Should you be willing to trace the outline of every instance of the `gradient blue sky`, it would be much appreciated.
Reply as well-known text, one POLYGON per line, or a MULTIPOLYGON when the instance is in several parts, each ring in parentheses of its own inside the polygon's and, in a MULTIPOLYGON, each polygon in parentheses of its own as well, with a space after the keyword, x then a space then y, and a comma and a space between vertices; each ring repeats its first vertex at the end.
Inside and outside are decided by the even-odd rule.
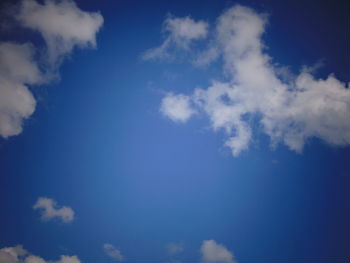
MULTIPOLYGON (((108 1, 76 0, 77 7, 87 12, 99 11, 105 22, 97 35, 97 47, 90 49, 76 49, 66 56, 59 69, 59 76, 48 83, 29 86, 37 102, 35 112, 23 123, 23 131, 18 135, 0 139, 0 248, 21 245, 30 252, 47 260, 58 260, 60 255, 77 255, 81 262, 109 263, 117 261, 104 253, 103 244, 110 243, 120 250, 126 262, 176 262, 172 260, 190 263, 203 261, 200 248, 204 240, 214 240, 235 255, 235 263, 299 263, 322 262, 350 263, 350 148, 346 146, 334 146, 314 136, 308 139, 302 152, 298 153, 280 143, 275 150, 270 148, 270 138, 259 130, 259 123, 252 119, 252 126, 257 130, 248 149, 234 158, 229 148, 224 146, 224 131, 212 132, 208 118, 203 115, 196 116, 185 124, 173 122, 159 111, 162 99, 169 92, 191 94, 196 87, 208 87, 212 79, 224 79, 221 62, 217 61, 205 68, 198 68, 187 61, 184 55, 173 61, 146 61, 141 58, 145 51, 160 45, 166 36, 161 30, 163 22, 169 14, 179 18, 190 15, 193 20, 204 20, 214 28, 218 16, 238 3, 259 12, 269 13, 269 21, 262 39, 274 63, 287 66, 296 75, 304 65, 312 65, 322 62, 322 66, 315 74, 317 78, 325 78, 332 72, 340 80, 347 83, 350 79, 350 22, 349 18, 350 6, 344 1, 202 1, 108 1), (40 211, 32 209, 39 196, 55 199, 59 205, 71 207, 75 214, 74 220, 67 224, 57 219, 46 221, 40 220, 40 211), (171 256, 165 247, 170 243, 182 244, 183 251, 171 256)), ((1 40, 21 43, 29 41, 39 49, 46 47, 39 33, 11 25, 12 5, 10 0, 1 5, 3 24, 1 31, 1 40)))

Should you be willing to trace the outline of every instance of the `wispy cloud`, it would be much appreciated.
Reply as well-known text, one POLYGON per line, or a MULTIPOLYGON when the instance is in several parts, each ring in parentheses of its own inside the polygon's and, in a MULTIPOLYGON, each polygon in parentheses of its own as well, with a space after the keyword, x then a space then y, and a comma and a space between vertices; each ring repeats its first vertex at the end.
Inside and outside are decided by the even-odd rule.
POLYGON ((76 256, 68 256, 64 255, 60 256, 60 259, 56 261, 47 261, 40 257, 32 254, 26 250, 20 245, 13 247, 7 247, 0 249, 0 262, 3 263, 57 263, 80 263, 80 259, 76 256))
POLYGON ((123 261, 124 259, 124 257, 119 249, 113 246, 113 245, 109 243, 105 243, 103 246, 103 249, 106 254, 107 255, 116 261, 123 261))
POLYGON ((33 208, 34 210, 38 210, 40 211, 42 220, 47 221, 54 219, 57 219, 64 223, 69 223, 73 221, 74 220, 74 216, 75 214, 72 208, 65 206, 58 206, 55 200, 48 198, 44 197, 40 197, 34 205, 33 208))
POLYGON ((34 0, 23 0, 20 4, 18 11, 14 16, 20 25, 26 28, 38 31, 44 39, 46 44, 44 55, 40 49, 29 43, 20 44, 11 42, 0 42, 0 136, 5 138, 20 134, 23 128, 23 120, 29 118, 35 110, 36 105, 36 101, 28 86, 40 85, 49 82, 55 76, 57 76, 59 66, 66 55, 70 54, 75 47, 83 48, 96 46, 96 35, 103 23, 103 17, 98 13, 91 13, 80 10, 73 1, 67 0, 57 1, 47 0, 40 4, 34 0), (39 53, 43 55, 40 64, 37 58, 39 53), (43 71, 39 68, 46 68, 43 71), (42 62, 44 65, 39 66, 42 62))
POLYGON ((176 48, 187 50, 190 46, 193 41, 206 38, 208 33, 208 25, 204 20, 196 21, 189 17, 185 17, 181 18, 169 16, 164 22, 163 26, 163 30, 167 35, 163 43, 158 47, 150 49, 145 52, 142 57, 145 60, 158 59, 168 58, 170 55, 168 51, 173 45, 176 48))
POLYGON ((272 63, 272 59, 266 52, 266 46, 261 39, 265 32, 268 15, 259 13, 248 7, 236 5, 223 13, 217 21, 213 39, 208 39, 208 49, 198 52, 204 56, 197 58, 194 63, 200 65, 208 65, 220 56, 223 62, 222 68, 229 81, 225 82, 215 81, 206 89, 196 88, 192 94, 172 94, 169 98, 186 98, 184 103, 166 103, 168 95, 161 102, 161 112, 173 120, 185 122, 192 116, 195 111, 205 113, 210 120, 213 130, 224 130, 226 134, 225 145, 231 149, 233 156, 237 156, 243 151, 248 149, 254 133, 249 120, 255 117, 260 123, 260 130, 269 136, 273 147, 283 143, 296 152, 301 152, 307 140, 313 137, 319 138, 331 145, 338 146, 345 146, 350 144, 350 91, 347 84, 343 83, 332 74, 324 79, 317 79, 310 68, 302 67, 300 73, 295 75, 290 74, 285 78, 285 68, 279 68, 272 63), (184 116, 179 118, 175 116, 184 116))

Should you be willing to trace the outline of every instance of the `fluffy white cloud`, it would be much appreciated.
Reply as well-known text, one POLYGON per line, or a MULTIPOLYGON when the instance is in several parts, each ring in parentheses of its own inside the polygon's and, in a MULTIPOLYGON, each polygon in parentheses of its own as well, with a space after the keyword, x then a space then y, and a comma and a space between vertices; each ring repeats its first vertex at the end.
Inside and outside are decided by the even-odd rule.
POLYGON ((30 116, 34 112, 35 108, 36 102, 32 94, 28 88, 27 84, 36 84, 42 82, 42 76, 33 58, 33 47, 28 44, 18 44, 7 42, 5 43, 0 43, 0 135, 5 138, 21 133, 22 129, 22 121, 30 116))
POLYGON ((43 221, 48 221, 52 219, 57 219, 63 222, 64 223, 68 223, 73 221, 74 219, 74 214, 75 214, 72 208, 65 206, 59 207, 56 202, 55 200, 49 198, 41 197, 40 197, 34 205, 32 208, 36 210, 39 209, 41 213, 41 217, 43 221))
POLYGON ((103 245, 103 249, 106 254, 107 255, 116 261, 123 261, 124 259, 124 257, 121 253, 120 249, 116 248, 111 244, 109 243, 107 243, 103 245))
POLYGON ((204 240, 200 249, 201 254, 202 258, 202 261, 208 263, 236 263, 233 253, 228 250, 222 245, 217 243, 213 240, 204 240))
POLYGON ((70 53, 75 46, 83 47, 96 47, 96 35, 103 23, 103 18, 100 13, 92 13, 83 11, 76 6, 75 2, 68 0, 52 1, 54 0, 45 0, 43 4, 38 3, 36 0, 23 0, 21 6, 19 13, 16 17, 24 27, 39 31, 42 35, 47 45, 48 51, 48 58, 50 63, 57 66, 63 55, 70 53))
POLYGON ((7 247, 0 249, 0 263, 16 263, 21 262, 20 259, 22 259, 28 252, 20 245, 18 245, 14 247, 7 247))
MULTIPOLYGON (((238 5, 229 9, 218 18, 214 40, 210 40, 213 45, 206 51, 208 56, 197 64, 208 64, 218 56, 222 57, 224 63, 223 68, 225 74, 230 78, 229 82, 223 83, 215 81, 206 89, 196 89, 192 95, 188 96, 180 94, 171 96, 185 96, 187 106, 191 100, 198 110, 208 115, 214 130, 223 129, 227 135, 225 145, 231 148, 232 153, 235 157, 248 148, 253 134, 250 122, 251 117, 257 116, 262 130, 271 138, 271 145, 275 146, 279 143, 283 143, 296 152, 301 152, 308 138, 317 137, 332 145, 345 146, 350 144, 350 91, 347 85, 341 82, 332 74, 324 79, 316 79, 310 70, 302 69, 300 73, 294 76, 289 76, 288 80, 282 76, 283 70, 275 66, 265 51, 265 46, 261 38, 265 30, 267 15, 257 13, 252 9, 238 5)), ((174 102, 174 111, 177 112, 178 105, 174 102)), ((177 120, 171 115, 167 115, 170 119, 177 120)), ((164 98, 160 109, 164 107, 164 98)), ((171 105, 166 112, 171 112, 171 105)))
POLYGON ((40 71, 36 60, 37 54, 37 50, 33 45, 28 43, 22 44, 7 42, 0 42, 0 135, 4 138, 20 134, 23 128, 23 121, 31 116, 35 110, 36 105, 36 101, 28 86, 47 83, 53 76, 57 75, 58 67, 65 55, 70 53, 75 46, 82 47, 96 47, 96 35, 103 22, 102 16, 98 13, 91 13, 80 10, 73 1, 65 0, 60 1, 46 0, 43 5, 38 3, 34 0, 23 0, 20 4, 19 11, 15 16, 22 26, 35 30, 41 33, 45 40, 47 47, 47 55, 40 61, 45 63, 45 72, 40 71))
POLYGON ((174 255, 182 253, 184 250, 184 244, 182 243, 170 243, 166 245, 166 250, 169 255, 174 255))
POLYGON ((178 48, 183 49, 188 49, 193 41, 201 39, 206 38, 208 33, 208 24, 204 21, 195 21, 189 17, 180 18, 176 17, 168 17, 164 22, 163 27, 163 31, 168 34, 161 46, 147 50, 143 55, 143 59, 147 60, 152 59, 160 58, 164 58, 169 56, 168 50, 172 45, 178 48))
POLYGON ((186 122, 195 112, 191 106, 191 102, 190 97, 180 94, 176 95, 169 93, 162 100, 161 106, 160 109, 161 113, 169 118, 174 121, 181 122, 186 122))
POLYGON ((27 251, 20 245, 13 247, 7 247, 0 249, 0 263, 80 263, 80 261, 77 256, 68 256, 62 255, 58 261, 46 261, 42 258, 38 256, 34 255, 33 255, 27 251))

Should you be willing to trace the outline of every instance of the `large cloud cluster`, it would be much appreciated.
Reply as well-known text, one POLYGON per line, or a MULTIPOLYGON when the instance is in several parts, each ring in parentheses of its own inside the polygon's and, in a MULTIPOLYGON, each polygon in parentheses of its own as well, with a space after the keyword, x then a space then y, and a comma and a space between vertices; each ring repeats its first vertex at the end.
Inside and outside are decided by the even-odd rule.
POLYGON ((91 46, 96 47, 96 35, 103 23, 103 17, 98 13, 91 13, 80 10, 72 0, 64 0, 58 1, 46 0, 42 5, 34 0, 23 0, 20 4, 17 12, 14 18, 22 27, 37 31, 41 34, 45 41, 46 45, 45 52, 41 52, 44 56, 41 61, 45 67, 45 72, 41 71, 39 65, 37 58, 38 49, 29 43, 0 42, 0 136, 6 138, 10 136, 21 134, 23 127, 23 120, 29 118, 35 110, 36 105, 36 101, 28 86, 39 85, 48 82, 53 76, 57 75, 58 68, 64 57, 71 52, 75 46, 82 48, 91 46))
POLYGON ((196 88, 191 95, 169 93, 164 97, 161 106, 161 112, 172 120, 182 122, 187 121, 195 112, 201 112, 207 115, 210 120, 213 130, 224 130, 226 134, 225 145, 231 149, 233 156, 237 156, 249 147, 253 133, 250 120, 254 115, 258 117, 262 131, 270 137, 272 146, 283 143, 296 152, 300 152, 309 138, 315 137, 321 139, 331 145, 340 146, 350 145, 350 91, 347 84, 341 82, 332 74, 324 79, 316 79, 310 70, 304 67, 299 74, 291 76, 287 79, 281 76, 281 68, 276 67, 267 53, 262 38, 266 28, 267 16, 256 12, 252 9, 244 6, 236 5, 226 11, 218 18, 213 39, 208 39, 209 47, 195 61, 195 65, 208 65, 220 56, 223 62, 223 71, 230 80, 226 82, 213 81, 210 87, 203 89, 196 88))

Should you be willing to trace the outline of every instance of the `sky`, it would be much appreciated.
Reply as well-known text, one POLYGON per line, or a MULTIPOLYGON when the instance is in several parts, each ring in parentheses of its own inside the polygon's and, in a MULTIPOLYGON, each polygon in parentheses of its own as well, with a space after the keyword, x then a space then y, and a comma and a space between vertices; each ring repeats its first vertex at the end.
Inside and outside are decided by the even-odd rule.
POLYGON ((91 0, 3 0, 0 6, 0 263, 111 263, 115 262, 190 263, 334 263, 350 263, 350 61, 349 4, 344 1, 315 0, 295 1, 259 0, 223 1, 91 0))

